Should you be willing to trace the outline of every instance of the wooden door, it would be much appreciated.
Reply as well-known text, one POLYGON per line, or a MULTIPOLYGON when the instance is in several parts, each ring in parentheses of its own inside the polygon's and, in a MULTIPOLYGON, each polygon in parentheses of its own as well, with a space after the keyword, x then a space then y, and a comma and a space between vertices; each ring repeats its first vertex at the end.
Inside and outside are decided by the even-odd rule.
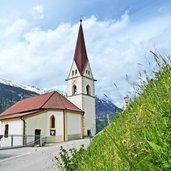
POLYGON ((40 145, 40 141, 41 135, 40 137, 41 133, 41 130, 39 129, 35 129, 35 145, 40 145))

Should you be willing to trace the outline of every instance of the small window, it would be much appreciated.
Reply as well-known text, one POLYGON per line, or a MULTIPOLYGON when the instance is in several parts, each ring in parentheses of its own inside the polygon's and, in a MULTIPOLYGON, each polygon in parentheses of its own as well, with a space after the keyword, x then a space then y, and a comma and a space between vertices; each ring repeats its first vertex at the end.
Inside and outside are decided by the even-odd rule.
POLYGON ((87 131, 87 136, 90 137, 91 137, 91 130, 89 128, 87 131))
POLYGON ((75 76, 77 74, 77 70, 75 70, 75 76))
POLYGON ((7 137, 8 137, 9 129, 9 125, 7 123, 5 126, 4 136, 7 137))
POLYGON ((50 118, 50 128, 55 128, 55 116, 53 114, 50 118))
POLYGON ((74 70, 72 70, 72 77, 74 74, 74 70))
POLYGON ((86 94, 89 95, 91 94, 90 90, 90 86, 88 84, 86 87, 86 94))
POLYGON ((73 95, 77 94, 77 88, 75 84, 73 86, 72 93, 73 95))
POLYGON ((90 75, 90 71, 88 71, 88 75, 90 75))

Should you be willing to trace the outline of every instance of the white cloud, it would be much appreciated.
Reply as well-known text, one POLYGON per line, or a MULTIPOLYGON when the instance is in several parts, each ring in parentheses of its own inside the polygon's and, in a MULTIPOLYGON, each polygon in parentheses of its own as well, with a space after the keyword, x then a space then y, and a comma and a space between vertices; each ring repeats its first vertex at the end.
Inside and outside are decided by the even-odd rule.
MULTIPOLYGON (((14 39, 15 38, 21 36, 25 29, 27 25, 27 21, 24 19, 21 19, 17 20, 13 23, 9 25, 7 25, 7 26, 4 32, 3 33, 3 37, 4 35, 6 39, 7 37, 10 38, 10 37, 14 39)), ((2 41, 4 41, 3 39, 2 41)))
MULTIPOLYGON (((94 17, 87 18, 83 22, 83 26, 88 54, 93 72, 96 79, 98 80, 96 84, 96 91, 97 95, 107 94, 113 99, 116 104, 121 104, 124 97, 130 89, 132 92, 132 86, 125 79, 126 74, 128 75, 131 82, 136 81, 139 70, 146 69, 146 57, 148 57, 149 50, 156 48, 160 51, 169 53, 169 50, 171 42, 171 25, 168 21, 168 16, 164 16, 159 18, 155 18, 151 21, 140 23, 136 25, 133 24, 127 12, 124 13, 118 21, 99 21, 94 17), (155 34, 152 34, 152 28, 155 28, 155 34), (137 63, 141 63, 145 65, 140 67, 137 63), (113 85, 116 83, 118 88, 113 85)), ((35 28, 29 31, 22 32, 27 22, 20 20, 14 23, 11 28, 7 27, 4 31, 4 34, 10 35, 15 41, 15 43, 9 45, 8 40, 3 39, 4 43, 3 48, 0 48, 0 77, 21 83, 38 86, 42 88, 58 88, 59 90, 66 91, 66 82, 64 81, 68 74, 73 58, 79 25, 79 23, 72 25, 64 23, 58 26, 53 30, 49 30, 47 31, 35 28), (19 34, 23 39, 17 39, 14 33, 19 34)))
POLYGON ((4 25, 8 23, 8 20, 6 19, 1 18, 0 21, 0 25, 4 25))
POLYGON ((37 5, 33 7, 32 8, 32 14, 34 18, 39 19, 43 19, 44 17, 44 9, 42 5, 40 4, 38 5, 37 5))

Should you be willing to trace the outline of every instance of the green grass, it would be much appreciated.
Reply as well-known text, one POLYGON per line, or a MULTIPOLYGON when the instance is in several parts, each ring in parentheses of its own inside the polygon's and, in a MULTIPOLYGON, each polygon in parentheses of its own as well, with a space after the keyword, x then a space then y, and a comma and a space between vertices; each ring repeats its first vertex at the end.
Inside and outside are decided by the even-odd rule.
MULTIPOLYGON (((82 153, 78 152, 78 155, 75 155, 76 160, 74 171, 125 171, 129 170, 134 171, 164 171, 171 170, 171 71, 170 62, 168 58, 166 63, 166 60, 161 57, 160 59, 154 54, 155 59, 161 71, 155 73, 155 78, 152 79, 146 78, 147 80, 145 84, 139 86, 139 92, 143 92, 139 96, 135 97, 131 101, 127 109, 117 115, 113 120, 109 126, 104 129, 101 133, 96 136, 87 150, 82 150, 82 153)), ((66 170, 72 170, 71 168, 66 170)))

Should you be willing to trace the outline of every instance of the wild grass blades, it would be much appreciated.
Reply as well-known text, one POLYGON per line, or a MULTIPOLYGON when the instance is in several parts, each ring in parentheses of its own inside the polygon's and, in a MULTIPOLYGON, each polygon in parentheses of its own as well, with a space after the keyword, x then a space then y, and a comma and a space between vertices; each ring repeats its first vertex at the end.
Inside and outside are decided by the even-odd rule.
POLYGON ((83 144, 80 149, 79 148, 79 152, 76 148, 72 148, 68 150, 65 149, 61 146, 60 148, 59 157, 55 157, 56 162, 57 160, 57 164, 61 169, 62 170, 73 171, 77 171, 78 163, 81 158, 80 154, 84 154, 83 153, 85 150, 83 144))
POLYGON ((128 170, 137 171, 166 171, 171 170, 171 73, 170 58, 165 58, 160 55, 153 53, 155 59, 159 68, 154 73, 155 76, 150 78, 149 75, 143 81, 139 87, 140 93, 137 92, 135 97, 131 100, 129 106, 122 112, 115 116, 110 124, 100 133, 94 138, 87 150, 80 152, 77 158, 77 166, 76 170, 83 171, 114 171, 128 170))

